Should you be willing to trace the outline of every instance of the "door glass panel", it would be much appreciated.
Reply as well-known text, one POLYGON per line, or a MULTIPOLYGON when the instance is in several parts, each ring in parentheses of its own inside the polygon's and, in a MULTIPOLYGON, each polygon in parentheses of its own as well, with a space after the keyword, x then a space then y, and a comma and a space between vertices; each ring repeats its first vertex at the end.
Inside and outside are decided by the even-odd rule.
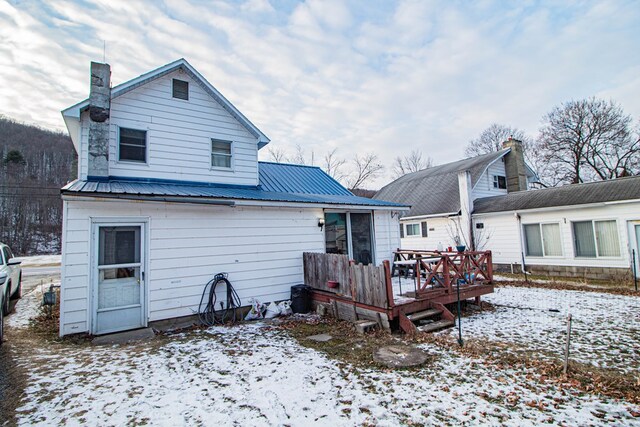
POLYGON ((98 309, 114 308, 140 304, 141 293, 140 282, 140 267, 135 267, 131 268, 108 268, 99 270, 99 276, 98 309))
POLYGON ((348 254, 348 246, 346 228, 346 213, 325 213, 325 231, 326 253, 344 254, 348 254))
POLYGON ((120 227, 99 227, 98 278, 98 309, 107 309, 141 304, 141 270, 140 259, 141 255, 140 240, 141 228, 137 226, 124 226, 120 227))
POLYGON ((351 213, 350 216, 353 259, 357 262, 366 265, 372 263, 372 244, 371 221, 371 214, 367 213, 351 213))
POLYGON ((140 262, 140 227, 101 227, 99 233, 99 265, 112 265, 138 263, 140 262))

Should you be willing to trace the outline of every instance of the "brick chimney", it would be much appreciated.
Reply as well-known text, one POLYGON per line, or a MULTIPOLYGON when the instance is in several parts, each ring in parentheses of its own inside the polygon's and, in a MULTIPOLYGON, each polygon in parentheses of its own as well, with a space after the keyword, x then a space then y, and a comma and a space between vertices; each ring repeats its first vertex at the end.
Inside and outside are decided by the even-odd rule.
POLYGON ((109 177, 109 127, 110 105, 111 90, 110 85, 110 66, 107 64, 91 62, 91 77, 89 101, 89 113, 90 117, 88 143, 88 177, 103 179, 109 177))
POLYGON ((509 148, 512 150, 504 157, 507 187, 507 192, 523 191, 527 190, 527 178, 522 141, 509 137, 509 139, 503 142, 503 148, 509 148))

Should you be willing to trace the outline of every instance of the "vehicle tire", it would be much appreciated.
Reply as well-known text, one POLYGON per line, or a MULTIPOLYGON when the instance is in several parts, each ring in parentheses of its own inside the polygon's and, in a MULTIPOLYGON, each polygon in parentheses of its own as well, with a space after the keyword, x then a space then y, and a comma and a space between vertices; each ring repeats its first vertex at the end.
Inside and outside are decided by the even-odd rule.
MULTIPOLYGON (((10 299, 8 293, 3 297, 2 311, 4 316, 7 316, 10 312, 10 299)), ((7 286, 9 290, 10 288, 10 283, 7 286)))
POLYGON ((21 272, 18 281, 18 286, 16 290, 11 297, 11 300, 17 300, 21 299, 22 295, 22 284, 21 282, 22 278, 22 274, 21 272))

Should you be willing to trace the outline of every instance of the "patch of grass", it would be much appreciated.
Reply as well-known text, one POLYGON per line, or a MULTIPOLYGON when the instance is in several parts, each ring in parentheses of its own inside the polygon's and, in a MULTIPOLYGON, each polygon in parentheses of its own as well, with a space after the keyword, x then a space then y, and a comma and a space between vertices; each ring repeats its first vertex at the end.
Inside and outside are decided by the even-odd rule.
POLYGON ((373 359, 373 352, 378 348, 391 345, 397 345, 402 339, 385 331, 377 330, 362 335, 356 332, 353 323, 330 318, 316 319, 310 321, 295 319, 285 321, 278 327, 284 329, 287 333, 298 341, 300 345, 319 351, 331 358, 361 368, 377 368, 381 367, 373 359), (306 338, 320 334, 327 334, 332 336, 331 340, 324 342, 318 342, 306 338))
POLYGON ((510 283, 514 282, 535 287, 548 287, 552 289, 573 289, 602 292, 609 290, 620 291, 635 291, 633 279, 628 275, 616 280, 595 279, 587 278, 563 277, 537 274, 527 275, 527 282, 522 274, 500 273, 496 273, 509 279, 505 281, 499 280, 496 283, 510 283))
POLYGON ((495 281, 494 284, 496 287, 505 286, 562 290, 575 290, 579 291, 603 293, 618 295, 633 296, 640 296, 640 291, 636 292, 632 286, 627 286, 623 283, 619 284, 608 282, 608 285, 597 286, 578 281, 572 282, 561 281, 537 282, 531 279, 527 282, 523 281, 521 274, 519 278, 514 275, 514 280, 507 280, 495 281))

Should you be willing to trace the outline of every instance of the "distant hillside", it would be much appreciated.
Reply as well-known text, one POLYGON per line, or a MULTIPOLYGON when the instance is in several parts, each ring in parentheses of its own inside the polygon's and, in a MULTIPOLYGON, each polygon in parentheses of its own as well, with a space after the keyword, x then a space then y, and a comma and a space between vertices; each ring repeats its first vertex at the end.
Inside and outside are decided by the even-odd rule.
POLYGON ((17 255, 27 255, 51 253, 61 253, 62 202, 60 196, 60 187, 76 177, 76 154, 70 138, 62 132, 53 132, 34 126, 23 124, 0 114, 0 241, 9 245, 17 255))

